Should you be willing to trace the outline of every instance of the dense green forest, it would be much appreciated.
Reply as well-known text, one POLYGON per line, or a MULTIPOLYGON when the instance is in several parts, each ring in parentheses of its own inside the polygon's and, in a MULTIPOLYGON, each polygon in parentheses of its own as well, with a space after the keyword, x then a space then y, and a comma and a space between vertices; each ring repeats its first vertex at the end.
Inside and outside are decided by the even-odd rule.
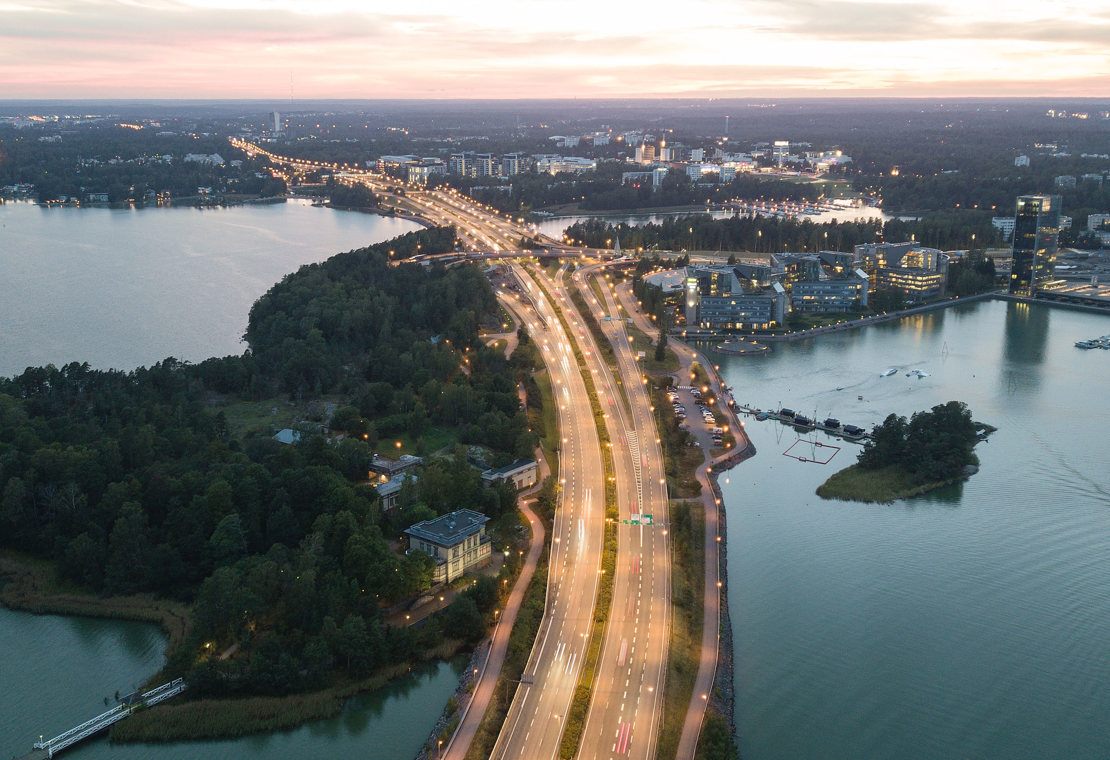
POLYGON ((615 226, 598 218, 572 224, 565 233, 569 238, 589 247, 612 248, 618 238, 623 250, 664 251, 707 250, 762 253, 807 252, 829 250, 851 252, 857 244, 887 241, 892 242, 915 240, 924 245, 946 250, 988 246, 993 242, 1001 243, 997 231, 990 225, 990 213, 970 211, 931 215, 918 221, 893 219, 883 222, 876 218, 852 222, 836 221, 817 223, 807 220, 749 215, 718 219, 702 214, 671 218, 638 226, 622 223, 615 226))
POLYGON ((491 287, 475 268, 389 264, 412 253, 451 250, 455 239, 451 230, 427 230, 301 268, 278 283, 255 304, 246 330, 250 351, 193 365, 171 359, 132 372, 100 371, 78 364, 33 368, 0 383, 0 545, 55 559, 63 575, 99 594, 147 592, 195 602, 191 640, 171 656, 171 669, 192 676, 200 693, 283 693, 316 685, 338 674, 361 676, 434 645, 445 636, 468 640, 481 635, 497 590, 482 582, 418 632, 384 625, 383 608, 428 587, 433 564, 420 552, 405 557, 388 544, 410 523, 465 506, 489 514, 494 535, 515 536, 515 495, 510 487, 485 488, 460 444, 482 445, 492 466, 533 451, 542 420, 521 410, 516 383, 530 381, 539 359, 527 340, 511 361, 478 339, 479 325, 500 319, 491 287), (426 459, 418 483, 401 491, 402 510, 385 516, 366 472, 379 438, 403 438, 419 452, 431 454, 430 441, 447 442, 440 455, 426 459), (334 399, 331 419, 301 426, 297 445, 279 444, 269 428, 233 431, 225 413, 243 404, 285 405, 307 397, 334 399), (223 660, 214 656, 238 643, 238 654, 223 660))
POLYGON ((249 157, 234 149, 223 137, 173 133, 159 134, 153 129, 136 130, 105 123, 83 126, 54 135, 44 135, 38 130, 0 129, 0 185, 27 183, 35 185, 35 197, 40 201, 56 200, 62 196, 85 200, 90 193, 107 193, 109 202, 143 201, 149 190, 155 194, 169 192, 174 198, 195 196, 199 187, 211 187, 213 193, 270 197, 285 194, 285 181, 272 175, 266 159, 249 157), (222 166, 182 160, 188 154, 219 154, 226 162, 222 166), (240 165, 232 167, 231 160, 242 161, 240 165), (58 141, 40 141, 44 136, 58 141))
POLYGON ((965 465, 977 463, 973 450, 977 439, 976 426, 965 403, 951 401, 926 411, 916 412, 908 421, 905 417, 892 414, 876 427, 858 455, 858 466, 866 471, 895 466, 911 474, 914 482, 921 484, 947 480, 960 476, 965 465))
POLYGON ((722 184, 713 182, 693 183, 679 170, 671 171, 657 189, 649 183, 622 185, 622 173, 642 170, 646 167, 627 163, 607 162, 598 164, 597 170, 580 174, 562 173, 553 176, 545 173, 526 172, 491 182, 490 178, 468 179, 447 174, 437 182, 464 190, 470 197, 506 212, 521 212, 574 203, 586 210, 627 210, 660 207, 704 205, 708 202, 715 203, 734 198, 801 201, 816 201, 823 192, 820 186, 746 174, 738 175, 733 181, 722 184))
POLYGON ((330 179, 327 184, 327 194, 330 202, 333 206, 341 208, 364 209, 377 209, 380 205, 380 199, 368 186, 361 184, 343 184, 330 179))

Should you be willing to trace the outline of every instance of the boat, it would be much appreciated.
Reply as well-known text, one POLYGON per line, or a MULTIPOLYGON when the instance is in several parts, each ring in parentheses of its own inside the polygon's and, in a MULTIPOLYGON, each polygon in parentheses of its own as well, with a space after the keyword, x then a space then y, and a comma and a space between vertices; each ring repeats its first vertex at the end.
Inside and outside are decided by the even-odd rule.
POLYGON ((889 368, 879 375, 881 377, 887 377, 896 374, 897 368, 889 368))
POLYGON ((919 369, 914 369, 909 372, 905 373, 907 377, 917 377, 918 379, 922 379, 929 376, 929 373, 923 371, 919 369))
POLYGON ((1081 340, 1075 342, 1075 346, 1079 348, 1086 349, 1091 349, 1099 347, 1099 342, 1092 340, 1081 340))

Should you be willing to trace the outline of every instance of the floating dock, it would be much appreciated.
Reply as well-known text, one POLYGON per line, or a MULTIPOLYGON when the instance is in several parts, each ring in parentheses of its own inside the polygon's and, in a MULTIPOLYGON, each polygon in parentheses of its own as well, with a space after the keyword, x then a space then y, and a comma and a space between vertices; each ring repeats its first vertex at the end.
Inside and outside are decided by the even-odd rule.
POLYGON ((741 405, 737 405, 737 409, 742 412, 753 416, 758 420, 775 420, 802 430, 819 430, 838 437, 850 442, 861 443, 870 438, 870 434, 864 429, 850 424, 842 424, 837 420, 829 418, 823 422, 798 415, 792 410, 784 408, 776 411, 759 409, 741 405), (836 425, 828 424, 834 422, 838 423, 836 425))

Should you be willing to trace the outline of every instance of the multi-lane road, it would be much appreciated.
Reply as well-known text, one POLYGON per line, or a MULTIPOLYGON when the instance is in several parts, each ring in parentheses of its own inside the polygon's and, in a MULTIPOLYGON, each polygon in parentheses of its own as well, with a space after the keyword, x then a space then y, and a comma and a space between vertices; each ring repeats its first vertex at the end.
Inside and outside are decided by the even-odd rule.
MULTIPOLYGON (((514 264, 510 265, 520 284, 521 303, 514 305, 542 350, 552 381, 562 439, 558 476, 560 492, 552 536, 545 617, 491 758, 556 759, 592 631, 594 605, 601 577, 601 550, 607 531, 615 531, 618 546, 611 608, 577 757, 654 759, 662 715, 671 615, 671 557, 667 531, 667 498, 663 463, 649 397, 622 319, 604 319, 622 313, 607 287, 598 301, 586 282, 601 269, 588 266, 568 277, 565 266, 555 277, 514 264), (616 522, 606 522, 601 446, 585 381, 574 352, 575 344, 586 359, 611 441, 619 514, 616 522), (569 288, 578 288, 614 347, 616 373, 606 365, 569 296, 569 288), (568 334, 555 311, 559 307, 570 329, 568 334)), ((525 254, 537 234, 519 219, 510 218, 448 190, 425 190, 361 168, 277 156, 256 145, 233 141, 241 149, 266 155, 274 162, 307 171, 325 169, 340 173, 343 181, 364 183, 381 196, 389 207, 437 225, 452 225, 467 248, 495 255, 525 254)), ((570 253, 588 253, 545 239, 544 246, 570 253)))
POLYGON ((559 474, 560 497, 555 519, 549 565, 546 613, 525 671, 529 683, 519 685, 491 758, 556 759, 591 633, 594 604, 600 579, 605 489, 600 442, 584 380, 570 341, 551 303, 534 280, 518 265, 513 267, 536 317, 529 326, 534 340, 541 345, 552 380, 562 438, 559 474))
MULTIPOLYGON (((645 759, 654 758, 662 713, 671 613, 670 593, 671 561, 667 529, 667 495, 662 455, 645 380, 630 346, 623 319, 611 318, 618 313, 606 287, 601 288, 608 302, 598 303, 588 285, 588 279, 601 270, 597 265, 576 272, 572 278, 614 349, 617 364, 615 376, 593 351, 594 366, 606 399, 607 425, 613 448, 618 504, 618 548, 612 608, 579 752, 581 758, 627 757, 645 759)), ((589 331, 583 330, 579 337, 592 342, 589 331)), ((568 295, 563 279, 559 293, 568 295)))

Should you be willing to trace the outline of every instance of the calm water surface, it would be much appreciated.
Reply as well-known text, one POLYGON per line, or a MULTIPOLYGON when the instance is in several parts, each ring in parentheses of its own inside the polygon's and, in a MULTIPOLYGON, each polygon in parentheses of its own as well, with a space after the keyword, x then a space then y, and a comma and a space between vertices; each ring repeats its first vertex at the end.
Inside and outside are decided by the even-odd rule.
MULTIPOLYGON (((746 422, 759 453, 720 479, 728 512, 729 594, 736 655, 737 727, 745 760, 838 758, 1110 758, 1110 456, 1105 445, 1110 409, 1105 403, 1110 352, 1076 350, 1074 340, 1110 333, 1108 318, 1045 307, 986 302, 793 344, 776 344, 767 357, 716 357, 737 399, 766 409, 781 406, 868 427, 892 412, 907 415, 953 399, 967 402, 975 418, 1000 428, 977 449, 983 470, 963 485, 885 506, 820 500, 813 490, 834 471, 853 462, 857 448, 847 442, 827 466, 781 456, 799 435, 776 422, 746 422), (916 367, 931 374, 921 381, 904 375, 916 367), (878 376, 889 366, 901 370, 891 378, 878 376)), ((801 444, 813 458, 825 458, 828 450, 801 444)))
MULTIPOLYGON (((42 733, 51 737, 114 706, 116 690, 123 695, 138 687, 164 664, 165 637, 156 628, 147 624, 56 616, 36 616, 0 608, 0 759, 25 754, 42 733)), ((316 721, 290 731, 225 741, 111 745, 105 737, 98 737, 65 751, 64 757, 74 760, 234 760, 245 758, 283 760, 359 758, 366 760, 402 760, 416 755, 457 684, 466 662, 429 665, 379 691, 352 698, 336 718, 316 721)))
MULTIPOLYGON (((172 356, 193 361, 240 351, 250 305, 274 283, 303 264, 419 229, 415 222, 315 208, 297 201, 283 204, 212 209, 45 209, 26 204, 0 205, 0 374, 13 375, 28 366, 84 360, 96 367, 130 369, 172 356)), ((101 712, 120 694, 137 688, 163 665, 165 639, 155 627, 136 623, 18 613, 0 608, 0 759, 27 752, 40 734, 54 735, 101 712)), ((286 732, 218 742, 110 746, 104 737, 65 751, 72 760, 194 760, 338 758, 347 757, 388 760, 415 756, 457 683, 461 665, 442 663, 425 668, 377 693, 350 699, 341 715, 286 732)))
MULTIPOLYGON (((641 226, 651 223, 658 224, 668 219, 700 213, 696 211, 682 211, 645 214, 616 214, 565 216, 546 218, 539 222, 537 226, 539 232, 559 239, 567 227, 573 224, 593 219, 603 221, 613 225, 626 224, 630 226, 641 226)), ((871 205, 857 208, 853 207, 824 212, 816 215, 804 215, 797 218, 801 221, 807 220, 817 224, 829 222, 836 220, 842 222, 861 221, 877 217, 885 221, 893 218, 871 205)), ((730 218, 738 214, 733 211, 718 211, 709 212, 713 219, 730 218)))
POLYGON ((419 228, 413 221, 314 207, 301 200, 284 203, 209 209, 179 208, 160 209, 46 208, 26 203, 0 204, 0 375, 11 376, 30 366, 86 361, 96 368, 128 370, 170 357, 192 361, 242 352, 247 346, 241 342, 251 304, 276 282, 303 264, 322 261, 340 252, 376 243, 419 228))

